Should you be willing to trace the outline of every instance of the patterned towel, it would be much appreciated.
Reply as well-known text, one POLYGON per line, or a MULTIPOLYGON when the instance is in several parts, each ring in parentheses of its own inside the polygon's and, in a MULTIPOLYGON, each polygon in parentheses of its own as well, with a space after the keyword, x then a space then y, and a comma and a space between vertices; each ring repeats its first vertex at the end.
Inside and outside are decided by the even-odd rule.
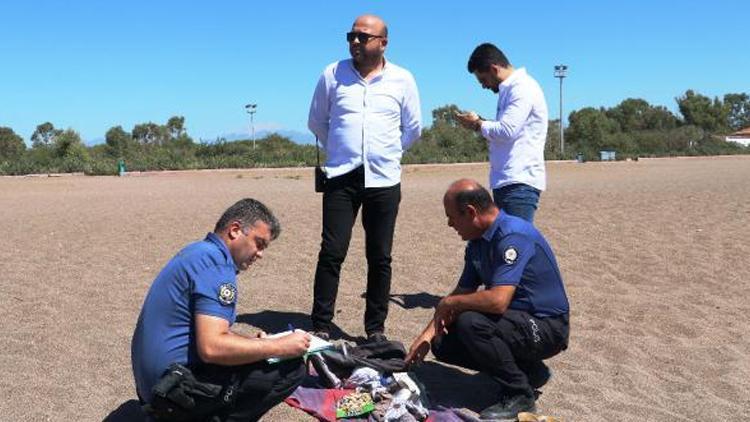
MULTIPOLYGON (((299 386, 296 391, 284 401, 291 406, 302 410, 321 421, 332 422, 336 422, 335 407, 335 403, 341 398, 354 391, 349 389, 327 389, 299 386)), ((430 409, 430 415, 426 422, 478 422, 478 419, 464 413, 458 409, 450 409, 439 406, 435 409, 430 409)), ((337 421, 363 421, 374 422, 374 418, 362 418, 340 419, 337 421)))

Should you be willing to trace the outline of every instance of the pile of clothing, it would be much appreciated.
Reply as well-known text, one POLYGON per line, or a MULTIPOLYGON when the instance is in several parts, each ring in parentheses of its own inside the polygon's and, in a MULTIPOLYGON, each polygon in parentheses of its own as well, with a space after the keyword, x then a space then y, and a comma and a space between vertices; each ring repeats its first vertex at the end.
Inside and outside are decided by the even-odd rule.
POLYGON ((331 349, 309 356, 310 374, 317 375, 319 384, 331 392, 322 398, 322 405, 320 411, 312 411, 304 405, 305 400, 320 396, 300 388, 287 402, 306 411, 323 420, 334 420, 340 418, 360 418, 380 422, 427 421, 429 414, 425 389, 412 373, 408 373, 405 360, 406 352, 404 347, 399 341, 382 341, 355 346, 344 342, 331 349))

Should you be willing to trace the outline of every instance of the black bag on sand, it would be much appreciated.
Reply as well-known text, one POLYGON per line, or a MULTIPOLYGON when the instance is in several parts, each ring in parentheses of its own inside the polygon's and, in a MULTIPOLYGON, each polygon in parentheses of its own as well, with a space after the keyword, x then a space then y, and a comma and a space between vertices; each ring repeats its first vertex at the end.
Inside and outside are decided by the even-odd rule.
POLYGON ((329 349, 321 352, 321 356, 325 359, 325 362, 330 370, 339 376, 344 378, 348 377, 355 368, 362 366, 366 366, 385 373, 400 372, 406 371, 407 363, 404 359, 406 355, 406 351, 402 343, 395 341, 384 341, 369 343, 354 347, 329 349))
POLYGON ((228 386, 222 396, 223 386, 198 381, 190 370, 182 365, 174 363, 167 370, 162 378, 152 389, 152 401, 143 407, 145 412, 160 421, 178 422, 203 421, 223 407, 233 402, 235 385, 228 386))

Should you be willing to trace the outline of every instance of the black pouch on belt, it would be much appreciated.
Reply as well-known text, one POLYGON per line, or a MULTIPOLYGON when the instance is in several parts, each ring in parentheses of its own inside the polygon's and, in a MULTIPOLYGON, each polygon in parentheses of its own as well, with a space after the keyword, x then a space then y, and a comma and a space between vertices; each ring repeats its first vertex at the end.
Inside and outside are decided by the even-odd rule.
POLYGON ((323 169, 319 166, 315 166, 315 192, 324 192, 327 181, 327 177, 323 169))
POLYGON ((176 363, 171 365, 157 384, 152 388, 152 399, 150 403, 144 406, 144 410, 158 420, 162 421, 183 422, 199 420, 223 406, 222 400, 218 398, 222 392, 222 386, 208 383, 199 382, 188 368, 176 363))
POLYGON ((316 160, 317 164, 315 168, 315 192, 321 193, 325 191, 325 187, 328 179, 326 174, 320 164, 320 152, 319 141, 316 135, 316 160))

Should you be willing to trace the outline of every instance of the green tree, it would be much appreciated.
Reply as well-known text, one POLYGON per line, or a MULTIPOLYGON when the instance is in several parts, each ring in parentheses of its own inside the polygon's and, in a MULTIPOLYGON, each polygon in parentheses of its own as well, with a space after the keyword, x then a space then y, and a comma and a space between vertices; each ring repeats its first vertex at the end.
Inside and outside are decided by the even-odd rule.
POLYGON ((55 139, 54 150, 56 156, 61 158, 70 157, 83 157, 87 155, 86 149, 78 133, 72 129, 63 130, 55 139))
POLYGON ((185 118, 182 116, 173 116, 168 119, 166 126, 167 131, 169 135, 172 140, 177 139, 181 137, 185 134, 185 130, 184 126, 185 118))
POLYGON ((646 128, 650 130, 669 130, 677 128, 679 125, 679 120, 673 113, 663 106, 652 106, 645 117, 646 121, 646 128))
POLYGON ((143 145, 164 145, 169 138, 167 128, 152 122, 148 122, 135 125, 132 131, 132 138, 140 144, 143 145))
POLYGON ((544 153, 545 159, 563 159, 560 148, 560 119, 548 120, 548 129, 545 144, 544 153))
POLYGON ((122 127, 118 125, 109 129, 106 133, 105 140, 107 147, 107 153, 112 156, 118 158, 122 158, 128 155, 131 149, 135 146, 131 135, 122 129, 122 127))
POLYGON ((705 96, 696 93, 692 90, 688 90, 684 95, 676 99, 679 109, 685 120, 686 124, 694 125, 710 132, 728 131, 727 121, 728 123, 729 109, 717 98, 711 99, 705 96))
POLYGON ((572 145, 577 151, 585 154, 589 158, 595 157, 598 151, 605 148, 613 148, 608 141, 608 136, 618 132, 619 126, 616 120, 609 118, 604 109, 598 109, 587 107, 569 114, 569 125, 565 132, 565 138, 570 140, 572 145))
POLYGON ((276 133, 272 133, 260 141, 259 146, 262 152, 267 152, 275 154, 283 154, 286 152, 292 151, 297 145, 292 141, 288 138, 283 136, 276 133))
POLYGON ((432 111, 433 120, 433 124, 442 123, 455 127, 459 126, 455 116, 456 113, 460 112, 459 108, 453 104, 442 106, 437 108, 432 111))
POLYGON ((646 129, 646 117, 651 107, 647 101, 640 99, 628 98, 616 106, 606 111, 606 115, 616 121, 619 125, 621 131, 628 132, 646 129))
POLYGON ((0 161, 7 160, 12 160, 20 156, 26 150, 26 146, 22 138, 18 135, 9 127, 0 127, 0 161))
POLYGON ((666 140, 666 147, 665 149, 667 153, 682 152, 688 152, 697 145, 706 137, 706 132, 702 129, 696 126, 690 125, 686 125, 673 129, 666 133, 664 137, 666 140))
POLYGON ((724 103, 728 109, 728 120, 727 125, 731 130, 736 131, 750 126, 750 96, 745 93, 729 93, 724 96, 724 103))
POLYGON ((606 111, 607 116, 617 121, 622 132, 632 132, 642 130, 658 130, 671 129, 676 127, 678 123, 677 118, 668 110, 662 106, 653 106, 643 99, 636 99, 630 98, 623 101, 616 106, 606 111))
POLYGON ((45 122, 37 126, 31 137, 32 143, 32 148, 48 147, 54 144, 55 138, 61 134, 63 130, 56 129, 53 124, 49 122, 45 122))

